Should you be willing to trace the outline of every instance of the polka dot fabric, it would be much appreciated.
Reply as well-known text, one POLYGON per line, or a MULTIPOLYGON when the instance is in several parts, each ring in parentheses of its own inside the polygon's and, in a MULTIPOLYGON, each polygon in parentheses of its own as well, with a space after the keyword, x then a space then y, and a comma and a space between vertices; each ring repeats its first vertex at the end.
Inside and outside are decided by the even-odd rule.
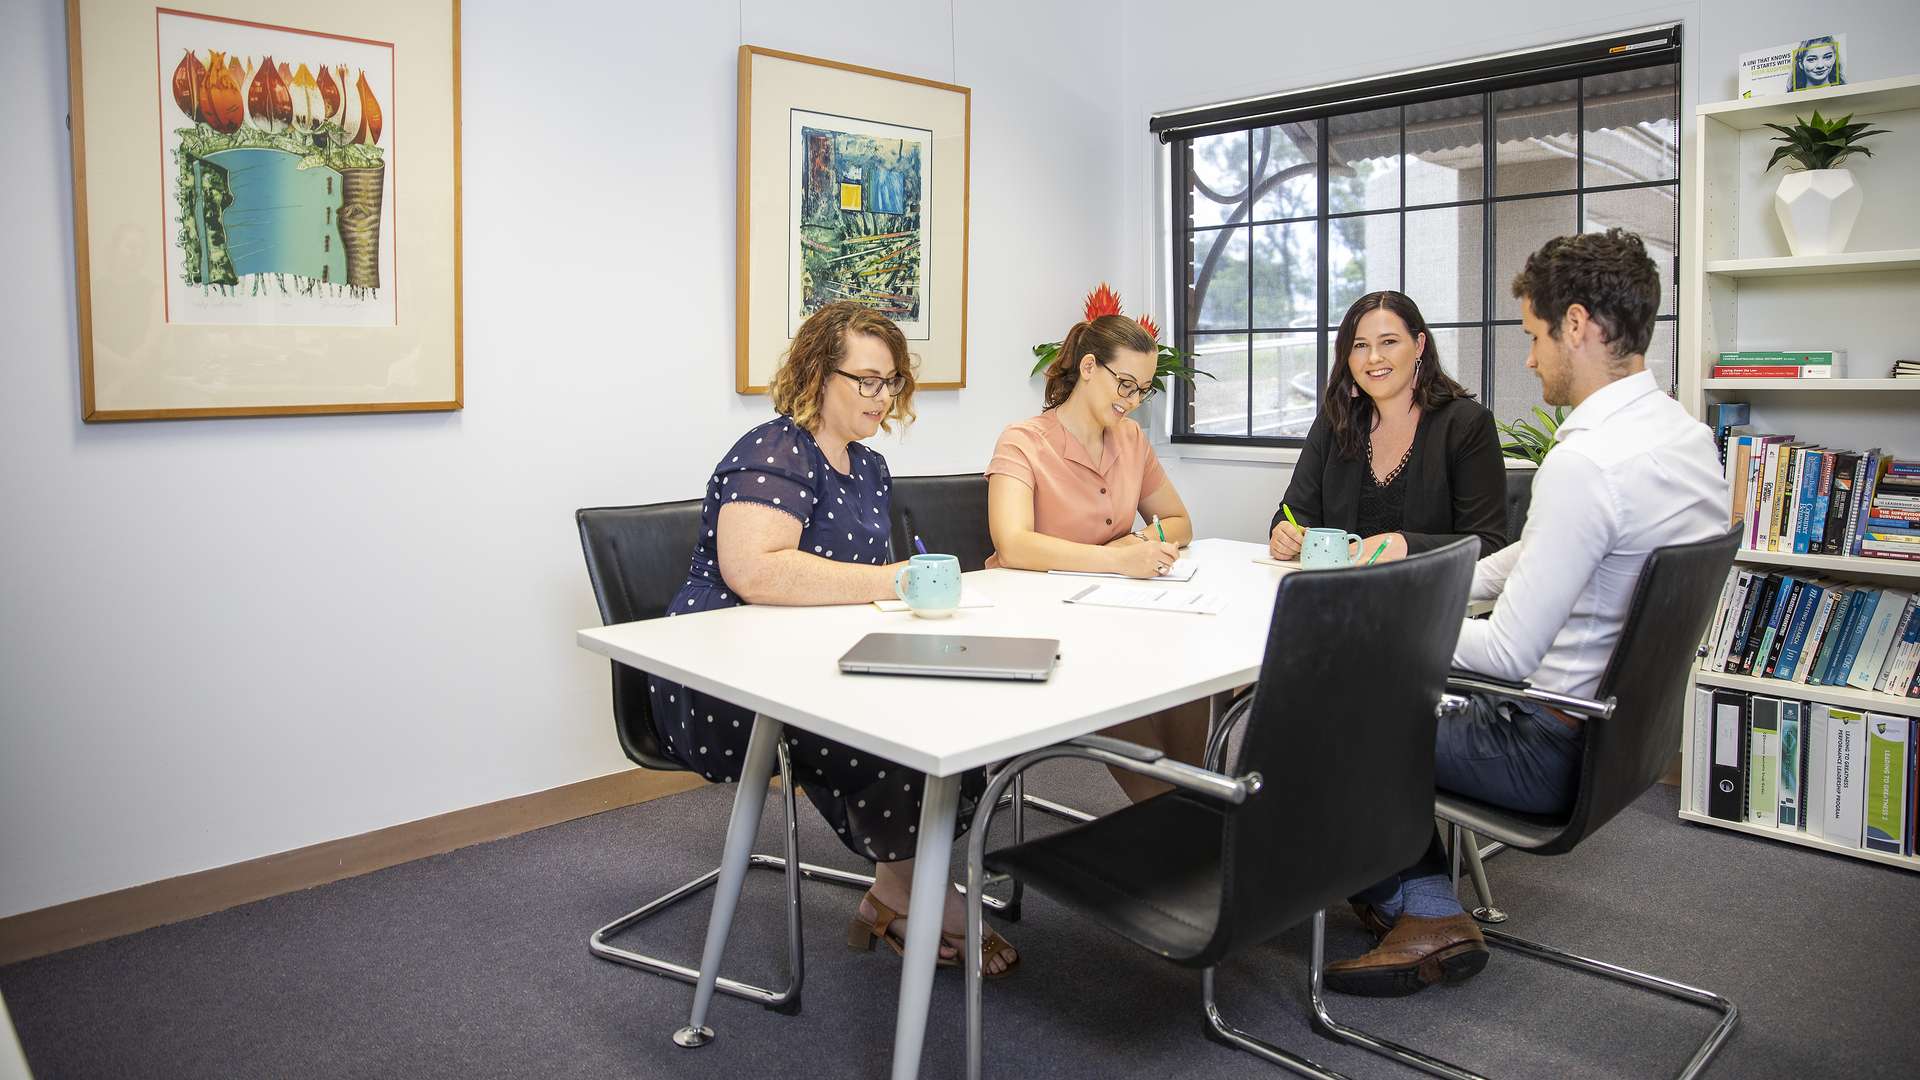
MULTIPOLYGON (((834 561, 882 565, 893 561, 888 493, 891 477, 881 454, 857 442, 849 445, 850 473, 841 473, 829 464, 811 434, 781 416, 749 431, 725 454, 712 473, 702 511, 701 532, 686 582, 669 606, 669 617, 736 606, 745 603, 726 586, 718 563, 716 538, 720 509, 734 502, 753 502, 786 512, 803 524, 798 550, 834 561)), ((873 861, 895 861, 913 856, 924 775, 791 727, 786 735, 795 780, 850 850, 873 861)), ((661 679, 649 678, 649 697, 665 752, 711 782, 736 782, 752 726, 752 712, 661 679)), ((977 770, 964 778, 960 826, 970 821, 972 804, 984 788, 984 774, 977 770)))

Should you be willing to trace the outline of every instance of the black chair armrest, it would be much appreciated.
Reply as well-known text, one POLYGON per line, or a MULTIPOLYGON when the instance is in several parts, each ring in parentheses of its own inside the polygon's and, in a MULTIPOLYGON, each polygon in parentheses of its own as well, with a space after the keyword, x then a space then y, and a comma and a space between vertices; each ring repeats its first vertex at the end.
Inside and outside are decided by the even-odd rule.
POLYGON ((1503 679, 1457 668, 1450 673, 1446 687, 1448 694, 1454 695, 1478 692, 1510 696, 1545 705, 1589 719, 1609 719, 1616 706, 1616 699, 1612 698, 1600 701, 1535 688, 1529 682, 1503 679))
POLYGON ((1071 744, 1093 749, 1097 749, 1127 757, 1145 763, 1158 761, 1166 756, 1162 751, 1110 737, 1098 735, 1088 735, 1071 740, 1071 744))
POLYGON ((1502 692, 1518 695, 1531 688, 1529 682, 1522 680, 1508 680, 1461 668, 1452 668, 1449 673, 1449 690, 1455 682, 1476 684, 1473 688, 1490 688, 1502 692))

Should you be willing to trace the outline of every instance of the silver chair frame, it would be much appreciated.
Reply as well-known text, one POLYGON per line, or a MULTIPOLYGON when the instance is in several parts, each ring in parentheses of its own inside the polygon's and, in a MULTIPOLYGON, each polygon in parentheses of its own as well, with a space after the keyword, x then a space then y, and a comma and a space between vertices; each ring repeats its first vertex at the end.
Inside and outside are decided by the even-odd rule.
MULTIPOLYGON (((1498 930, 1483 929, 1483 936, 1495 945, 1716 1011, 1721 1018, 1679 1074, 1680 1080, 1691 1080, 1703 1071, 1737 1025, 1737 1005, 1711 991, 1573 953, 1498 930)), ((1480 1074, 1375 1035, 1339 1024, 1328 1012, 1323 996, 1324 954, 1321 930, 1325 912, 1316 917, 1310 969, 1310 1002, 1316 1031, 1448 1080, 1487 1080, 1480 1074)), ((1457 677, 1448 681, 1448 691, 1483 691, 1525 698, 1581 715, 1589 722, 1604 722, 1613 716, 1615 700, 1594 701, 1528 688, 1524 690, 1457 677)), ((1473 836, 1456 823, 1449 823, 1454 879, 1457 890, 1461 853, 1467 850, 1469 864, 1477 863, 1481 857, 1475 843, 1463 843, 1463 835, 1473 836)), ((1464 706, 1464 699, 1451 693, 1442 699, 1441 710, 1448 711, 1464 706)))
MULTIPOLYGON (((872 876, 801 862, 798 851, 796 800, 787 742, 778 743, 777 754, 784 819, 784 856, 756 853, 750 855, 749 868, 782 872, 785 878, 789 982, 778 991, 722 976, 716 982, 717 991, 750 1001, 782 1014, 793 1015, 800 1011, 804 966, 799 885, 802 878, 850 888, 869 889, 875 880, 872 876)), ((589 938, 589 951, 595 957, 694 985, 699 979, 698 969, 614 945, 612 938, 718 882, 719 866, 595 930, 589 938)), ((1091 815, 1028 795, 1023 804, 1073 820, 1093 820, 1091 815)), ((1011 920, 1019 916, 1019 885, 1015 883, 1013 896, 1007 900, 987 896, 984 903, 1011 920)), ((1024 835, 1023 817, 1017 809, 1014 822, 1016 841, 1024 835)))
MULTIPOLYGON (((988 882, 984 867, 986 833, 1002 793, 1029 767, 1052 758, 1078 757, 1122 769, 1237 806, 1260 792, 1265 782, 1256 771, 1237 778, 1168 759, 1161 752, 1096 734, 1036 750, 1013 760, 995 776, 979 804, 969 838, 967 867, 968 939, 964 963, 967 1034, 967 1075, 970 1080, 981 1080, 984 1034, 981 886, 988 882)), ((1207 1036, 1315 1080, 1347 1080, 1343 1075, 1234 1027, 1223 1018, 1216 1000, 1214 967, 1202 969, 1202 1004, 1207 1036)), ((1250 702, 1237 703, 1220 725, 1224 730, 1250 702)), ((1324 913, 1315 919, 1316 933, 1323 925, 1324 913)))

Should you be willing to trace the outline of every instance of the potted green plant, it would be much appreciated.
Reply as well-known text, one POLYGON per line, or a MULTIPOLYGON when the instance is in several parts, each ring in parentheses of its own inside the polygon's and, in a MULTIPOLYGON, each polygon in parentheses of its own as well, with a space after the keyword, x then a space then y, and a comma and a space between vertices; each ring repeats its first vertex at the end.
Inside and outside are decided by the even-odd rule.
POLYGON ((1775 149, 1766 169, 1788 160, 1801 167, 1783 176, 1774 194, 1774 206, 1792 253, 1797 256, 1835 254, 1844 250, 1861 205, 1862 194, 1850 171, 1837 166, 1852 154, 1872 156, 1871 150, 1860 143, 1867 137, 1889 133, 1865 123, 1852 123, 1852 114, 1828 121, 1815 109, 1809 122, 1796 116, 1794 125, 1766 124, 1781 134, 1771 141, 1783 144, 1775 149))
POLYGON ((1523 418, 1509 423, 1496 422, 1496 428, 1506 440, 1501 446, 1504 456, 1540 464, 1555 444, 1555 432, 1567 413, 1564 406, 1556 406, 1551 414, 1537 406, 1533 410, 1533 416, 1539 420, 1538 427, 1523 418))
MULTIPOLYGON (((1165 392, 1167 377, 1177 377, 1192 385, 1195 375, 1215 376, 1192 367, 1187 355, 1171 345, 1159 342, 1159 326, 1150 316, 1142 315, 1136 320, 1157 344, 1156 367, 1152 384, 1155 392, 1165 392)), ((1120 297, 1104 282, 1087 296, 1083 317, 1087 322, 1106 315, 1123 315, 1120 297)), ((1061 346, 1060 341, 1035 345, 1032 350, 1037 359, 1030 374, 1038 377, 1057 356, 1061 346)))

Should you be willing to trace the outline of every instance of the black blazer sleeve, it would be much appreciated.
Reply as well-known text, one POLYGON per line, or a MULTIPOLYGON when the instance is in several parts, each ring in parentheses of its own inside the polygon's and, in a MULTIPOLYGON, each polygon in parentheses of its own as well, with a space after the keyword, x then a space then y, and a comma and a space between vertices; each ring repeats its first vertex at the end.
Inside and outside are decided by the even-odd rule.
MULTIPOLYGON (((1307 525, 1325 524, 1323 491, 1324 477, 1332 439, 1331 427, 1323 412, 1315 418, 1292 474, 1281 504, 1293 511, 1294 517, 1307 525)), ((1286 518, 1281 507, 1277 506, 1269 525, 1269 534, 1286 518)))
POLYGON ((1457 399, 1448 406, 1449 420, 1444 433, 1444 465, 1451 494, 1451 533, 1425 533, 1402 530, 1410 554, 1436 549, 1469 535, 1480 539, 1480 558, 1492 554, 1509 543, 1505 533, 1505 469, 1492 413, 1484 407, 1467 399, 1457 399))

